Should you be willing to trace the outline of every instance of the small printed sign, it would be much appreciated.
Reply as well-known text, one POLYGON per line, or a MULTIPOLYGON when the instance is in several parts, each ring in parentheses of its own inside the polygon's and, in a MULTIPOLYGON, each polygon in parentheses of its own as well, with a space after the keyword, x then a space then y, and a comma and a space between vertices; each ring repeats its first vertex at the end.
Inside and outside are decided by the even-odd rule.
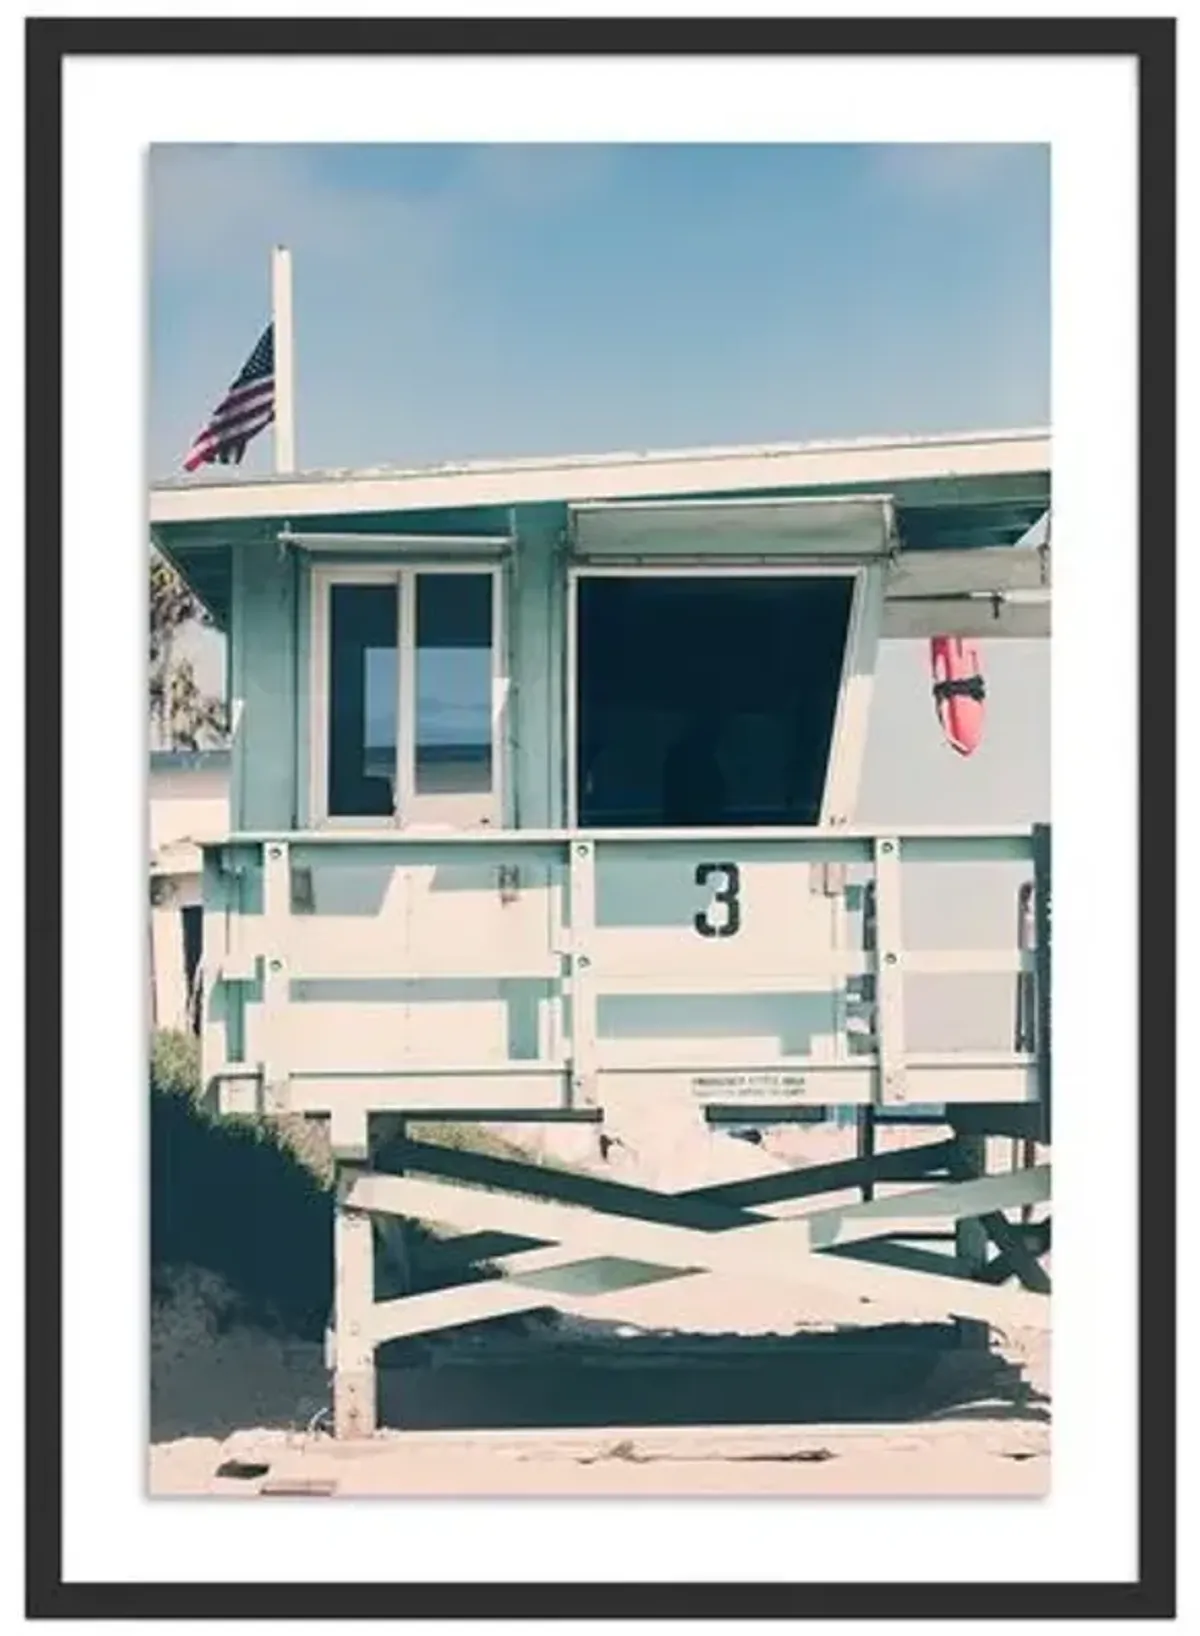
POLYGON ((751 1073, 717 1073, 694 1076, 692 1080, 692 1092, 703 1102, 726 1103, 742 1101, 751 1103, 802 1098, 806 1093, 806 1075, 792 1071, 767 1071, 751 1073))

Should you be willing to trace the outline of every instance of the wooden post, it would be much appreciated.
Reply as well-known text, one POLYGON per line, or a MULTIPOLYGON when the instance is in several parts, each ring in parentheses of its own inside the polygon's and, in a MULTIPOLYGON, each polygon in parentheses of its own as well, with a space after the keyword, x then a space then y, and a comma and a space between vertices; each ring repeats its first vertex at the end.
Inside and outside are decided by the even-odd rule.
POLYGON ((1035 1029, 1041 1117, 1040 1139, 1043 1144, 1049 1144, 1051 1137, 1052 1046, 1051 1039, 1051 937, 1052 919, 1051 896, 1051 833, 1048 825, 1037 825, 1034 829, 1033 843, 1035 872, 1034 895, 1035 935, 1035 1029))
MULTIPOLYGON (((986 1231, 977 1219, 963 1218, 955 1223, 955 1250, 958 1267, 965 1274, 975 1276, 982 1272, 988 1259, 988 1240, 986 1231)), ((953 1168, 957 1180, 966 1180, 987 1174, 987 1137, 980 1135, 969 1136, 956 1133, 956 1150, 953 1168)))
POLYGON ((570 1106, 593 1104, 596 1098, 595 1072, 597 1015, 596 992, 591 970, 592 937, 595 924, 595 852, 591 841, 577 840, 571 843, 568 870, 570 899, 571 1007, 571 1063, 570 1106))
MULTIPOLYGON (((956 1219, 954 1233, 956 1263, 961 1272, 973 1278, 983 1272, 989 1258, 989 1240, 982 1223, 976 1218, 956 1219)), ((951 1174, 961 1182, 987 1173, 987 1135, 966 1135, 955 1130, 955 1148, 951 1163, 951 1174)), ((958 1317, 955 1322, 959 1349, 972 1352, 986 1352, 990 1346, 990 1328, 987 1322, 974 1317, 958 1317)))
POLYGON ((286 842, 269 842, 262 847, 262 889, 263 921, 266 952, 262 981, 261 1044, 261 1064, 263 1107, 270 1111, 285 1111, 288 1105, 288 1016, 290 985, 288 966, 290 911, 290 851, 286 842))
MULTIPOLYGON (((391 1215, 378 1215, 374 1221, 375 1244, 376 1288, 384 1299, 380 1286, 392 1285, 391 1297, 405 1297, 413 1294, 413 1274, 408 1248, 405 1218, 391 1215)), ((387 1142, 401 1149, 406 1136, 405 1121, 401 1118, 388 1123, 387 1142)), ((393 1165, 388 1173, 403 1176, 403 1165, 393 1165)), ((375 1143, 371 1143, 373 1163, 375 1143)))
MULTIPOLYGON (((873 1104, 856 1108, 856 1156, 861 1161, 874 1161, 876 1149, 876 1109, 873 1104)), ((863 887, 862 943, 864 951, 874 955, 878 949, 876 912, 877 894, 873 880, 863 887)), ((878 986, 873 973, 862 980, 871 1002, 871 1028, 878 1041, 879 1025, 876 1009, 878 998, 878 986)), ((871 1202, 874 1197, 873 1167, 869 1165, 861 1186, 862 1202, 871 1202)))
MULTIPOLYGON (((1018 975, 1017 1008, 1014 1047, 1018 1052, 1033 1052, 1037 1050, 1036 1007, 1036 976, 1031 964, 1030 969, 1022 970, 1018 975)), ((1018 895, 1017 945, 1022 956, 1032 960, 1036 951, 1035 904, 1035 882, 1029 881, 1021 885, 1018 895)), ((1026 1137, 1014 1135, 1011 1140, 1011 1169, 1027 1168, 1037 1161, 1035 1144, 1026 1137)), ((1032 1222, 1032 1205, 1021 1206, 1020 1221, 1023 1226, 1032 1222)))
POLYGON ((345 1201, 350 1188, 363 1171, 362 1166, 338 1165, 334 1227, 335 1306, 334 1311, 333 1364, 334 1432, 338 1439, 366 1438, 375 1434, 377 1419, 377 1391, 375 1357, 369 1315, 374 1301, 374 1266, 371 1217, 366 1211, 350 1208, 345 1201))
MULTIPOLYGON (((857 1158, 861 1161, 874 1160, 876 1148, 876 1109, 870 1105, 857 1107, 857 1158)), ((868 1169, 861 1182, 861 1197, 864 1202, 871 1202, 875 1195, 872 1169, 868 1169)))
POLYGON ((876 1105, 887 1107, 906 1101, 906 1058, 903 972, 901 955, 902 943, 900 842, 894 837, 879 837, 874 841, 876 1050, 879 1067, 876 1105))

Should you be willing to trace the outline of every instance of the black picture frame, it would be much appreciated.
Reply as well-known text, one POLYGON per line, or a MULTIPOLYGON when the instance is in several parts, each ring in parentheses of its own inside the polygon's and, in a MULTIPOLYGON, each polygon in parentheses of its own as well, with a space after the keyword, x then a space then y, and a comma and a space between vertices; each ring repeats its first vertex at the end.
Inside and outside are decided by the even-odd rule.
POLYGON ((64 59, 110 55, 581 54, 1122 56, 1136 60, 1139 90, 1139 745, 1144 745, 1151 707, 1159 745, 1175 745, 1176 30, 1171 18, 1137 18, 546 20, 219 18, 31 19, 26 24, 27 327, 26 586, 26 879, 37 884, 26 917, 26 1026, 30 1049, 26 1068, 27 1298, 26 1614, 31 1618, 753 1618, 1171 1618, 1176 1599, 1175 1338, 1175 1198, 1172 1166, 1162 1156, 1175 1131, 1175 775, 1172 749, 1140 753, 1139 958, 1139 1576, 1129 1583, 463 1583, 342 1584, 70 1583, 63 1580, 61 1229, 62 1027, 61 549, 63 466, 61 370, 63 355, 62 108, 64 59))

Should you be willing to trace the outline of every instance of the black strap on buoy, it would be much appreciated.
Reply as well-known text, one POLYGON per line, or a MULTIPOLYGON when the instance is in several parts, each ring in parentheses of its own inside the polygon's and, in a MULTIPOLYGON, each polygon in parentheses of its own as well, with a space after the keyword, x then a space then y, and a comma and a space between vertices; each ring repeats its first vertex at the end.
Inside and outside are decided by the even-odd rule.
POLYGON ((952 697, 965 696, 982 703, 986 696, 983 676, 977 674, 970 677, 942 680, 933 685, 933 697, 938 702, 942 702, 952 697))

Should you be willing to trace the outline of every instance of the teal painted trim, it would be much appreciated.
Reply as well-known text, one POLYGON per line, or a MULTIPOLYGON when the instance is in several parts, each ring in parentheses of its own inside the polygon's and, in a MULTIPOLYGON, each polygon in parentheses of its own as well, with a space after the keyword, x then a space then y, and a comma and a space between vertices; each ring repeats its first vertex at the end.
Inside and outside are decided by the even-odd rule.
MULTIPOLYGON (((295 533, 308 534, 368 533, 435 534, 455 535, 478 534, 483 536, 507 534, 509 527, 510 509, 501 505, 485 505, 433 509, 380 512, 348 512, 308 516, 293 525, 295 533)), ((282 519, 275 527, 282 527, 282 519)))
POLYGON ((170 530, 164 538, 155 532, 155 544, 211 615, 217 628, 224 633, 228 632, 232 599, 232 549, 226 541, 220 540, 215 544, 191 548, 170 530))
POLYGON ((238 653, 242 715, 238 737, 239 786, 235 810, 243 827, 256 828, 294 822, 296 770, 295 623, 295 567, 290 555, 271 543, 238 552, 240 570, 236 608, 241 631, 238 653))
POLYGON ((244 775, 246 740, 244 661, 247 638, 247 613, 244 590, 245 570, 245 553, 239 550, 232 553, 231 602, 228 638, 228 695, 230 714, 230 747, 231 753, 229 807, 231 830, 238 831, 247 827, 244 793, 244 775))
POLYGON ((514 792, 514 824, 518 830, 556 827, 563 819, 561 759, 565 719, 561 656, 565 614, 566 571, 558 545, 565 522, 565 508, 555 504, 521 509, 516 516, 518 544, 512 571, 509 621, 511 681, 514 694, 511 775, 514 792))
POLYGON ((504 672, 508 680, 508 693, 502 723, 502 735, 499 749, 502 783, 501 825, 507 829, 517 828, 519 821, 520 804, 517 775, 518 717, 520 706, 520 687, 516 671, 515 638, 518 597, 518 577, 515 556, 510 554, 499 567, 499 590, 502 628, 500 638, 502 645, 504 672))
POLYGON ((312 703, 311 693, 313 590, 311 565, 298 555, 295 562, 296 587, 295 618, 295 733, 296 737, 294 802, 299 829, 311 827, 315 820, 310 794, 312 771, 311 737, 312 703))
POLYGON ((548 725, 545 773, 548 785, 548 816, 552 826, 563 826, 568 822, 567 797, 569 775, 566 761, 567 742, 568 689, 574 687, 574 677, 568 674, 567 653, 568 586, 565 518, 561 523, 556 518, 548 566, 546 620, 548 643, 547 695, 548 699, 548 725))

